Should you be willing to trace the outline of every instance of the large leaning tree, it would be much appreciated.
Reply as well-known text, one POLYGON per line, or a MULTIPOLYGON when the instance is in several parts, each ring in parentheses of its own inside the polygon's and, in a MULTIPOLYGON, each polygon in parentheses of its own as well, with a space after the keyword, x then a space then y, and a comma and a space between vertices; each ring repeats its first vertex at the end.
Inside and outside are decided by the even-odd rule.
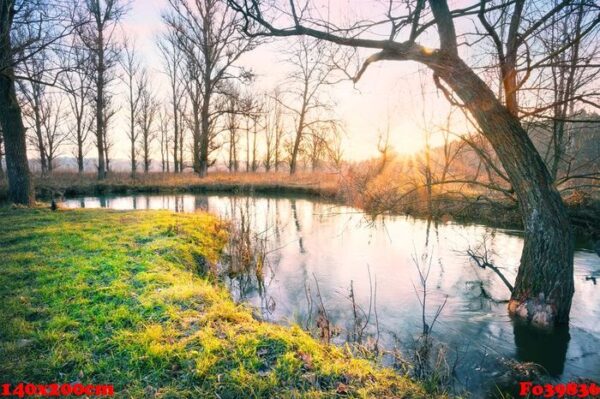
MULTIPOLYGON (((353 77, 357 81, 371 64, 380 61, 415 61, 430 69, 435 83, 448 99, 468 112, 496 153, 518 198, 524 229, 524 246, 514 288, 508 308, 510 313, 535 325, 546 326, 568 322, 574 288, 573 273, 573 238, 566 210, 543 160, 520 122, 519 111, 519 90, 529 76, 521 72, 522 65, 533 62, 530 47, 538 34, 557 21, 554 17, 575 3, 585 5, 589 22, 572 42, 593 31, 600 21, 600 9, 595 1, 577 0, 552 1, 500 0, 474 1, 471 5, 451 10, 446 0, 407 0, 386 2, 379 19, 361 19, 350 25, 341 26, 330 19, 332 13, 309 1, 228 0, 230 7, 243 16, 244 30, 249 36, 286 37, 304 35, 357 49, 359 54, 373 50, 353 77), (487 62, 497 64, 500 71, 501 83, 496 91, 479 76, 474 67, 465 61, 463 47, 473 52, 486 34, 494 43, 498 54, 484 54, 487 62), (437 48, 431 48, 420 43, 431 42, 431 37, 437 37, 437 48), (457 27, 471 29, 475 23, 476 32, 461 32, 457 27)), ((558 51, 569 48, 568 44, 558 51)))

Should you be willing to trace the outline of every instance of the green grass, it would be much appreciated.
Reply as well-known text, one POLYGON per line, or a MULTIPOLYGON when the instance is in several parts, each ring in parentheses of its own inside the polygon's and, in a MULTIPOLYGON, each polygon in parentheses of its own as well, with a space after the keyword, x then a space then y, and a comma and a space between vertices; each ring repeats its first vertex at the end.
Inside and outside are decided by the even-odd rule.
POLYGON ((404 398, 431 397, 419 385, 389 369, 380 368, 366 360, 355 358, 345 349, 319 343, 297 327, 277 326, 252 319, 250 308, 234 304, 224 287, 203 275, 217 260, 227 237, 226 227, 213 216, 201 213, 184 215, 163 211, 131 212, 76 210, 52 212, 40 209, 2 208, 0 214, 0 382, 16 383, 21 381, 42 384, 80 381, 85 384, 114 384, 117 397, 203 398, 332 397, 400 397, 404 398))

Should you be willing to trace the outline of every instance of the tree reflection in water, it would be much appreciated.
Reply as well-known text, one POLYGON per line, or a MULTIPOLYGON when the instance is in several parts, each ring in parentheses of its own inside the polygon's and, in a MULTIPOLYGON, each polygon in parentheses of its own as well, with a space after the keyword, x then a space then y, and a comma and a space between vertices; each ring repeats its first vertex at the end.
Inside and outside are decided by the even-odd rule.
POLYGON ((551 331, 545 331, 533 328, 532 327, 514 320, 513 325, 514 338, 516 350, 516 359, 523 362, 532 362, 541 366, 550 376, 559 377, 563 374, 570 340, 571 338, 568 325, 562 325, 555 328, 551 331))

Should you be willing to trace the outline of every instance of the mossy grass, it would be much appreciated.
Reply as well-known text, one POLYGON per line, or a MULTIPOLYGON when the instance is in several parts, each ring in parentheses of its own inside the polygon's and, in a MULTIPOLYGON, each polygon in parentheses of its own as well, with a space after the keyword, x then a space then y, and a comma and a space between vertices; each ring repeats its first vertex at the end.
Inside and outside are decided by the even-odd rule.
POLYGON ((235 304, 224 287, 204 272, 218 260, 227 238, 227 228, 220 220, 206 213, 176 214, 165 211, 124 212, 99 210, 61 210, 2 208, 0 214, 0 379, 6 383, 30 382, 39 384, 76 382, 87 384, 114 384, 116 397, 139 398, 297 398, 352 397, 375 398, 391 397, 414 398, 434 397, 415 382, 390 370, 353 356, 345 349, 320 343, 297 327, 285 327, 257 321, 248 307, 235 304))

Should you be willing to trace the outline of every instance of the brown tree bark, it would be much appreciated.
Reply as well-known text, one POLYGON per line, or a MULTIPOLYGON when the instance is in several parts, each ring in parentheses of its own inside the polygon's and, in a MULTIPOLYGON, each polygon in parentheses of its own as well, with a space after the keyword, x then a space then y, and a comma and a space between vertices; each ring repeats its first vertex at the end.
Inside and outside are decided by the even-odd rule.
POLYGON ((0 180, 3 180, 5 177, 5 175, 3 163, 4 153, 4 146, 3 141, 4 143, 3 135, 1 129, 0 130, 0 180))
POLYGON ((5 69, 4 73, 0 75, 0 123, 2 127, 5 143, 5 153, 7 168, 7 172, 9 187, 9 198, 11 202, 29 206, 34 204, 34 197, 33 184, 29 169, 26 148, 25 128, 23 124, 21 112, 16 95, 14 81, 9 77, 12 71, 12 67, 11 70, 5 69))
POLYGON ((16 95, 14 76, 14 71, 12 65, 12 51, 10 34, 15 11, 13 1, 1 0, 0 5, 0 124, 3 132, 9 189, 9 199, 14 203, 30 206, 35 202, 32 178, 30 174, 26 150, 26 131, 23 123, 21 111, 16 95))
POLYGON ((290 163, 290 175, 296 174, 297 168, 297 161, 301 140, 303 137, 304 123, 305 109, 304 105, 303 105, 299 120, 298 125, 296 132, 296 136, 294 140, 294 144, 292 149, 290 163))
MULTIPOLYGON (((212 93, 207 90, 203 95, 203 99, 200 118, 201 122, 201 130, 199 148, 200 153, 199 158, 198 173, 200 177, 205 177, 208 172, 209 163, 208 159, 211 128, 209 120, 210 118, 210 101, 212 93)), ((211 83, 205 78, 205 88, 211 83)))
POLYGON ((179 129, 179 124, 178 117, 179 119, 178 111, 177 100, 175 91, 173 91, 172 101, 173 105, 173 120, 174 126, 173 151, 174 173, 178 173, 181 172, 181 167, 180 163, 181 161, 178 157, 178 153, 179 129))
POLYGON ((193 129, 192 133, 193 139, 193 146, 192 144, 193 155, 192 164, 194 172, 200 174, 200 151, 201 133, 200 110, 199 112, 200 107, 197 99, 192 99, 192 109, 193 129))

